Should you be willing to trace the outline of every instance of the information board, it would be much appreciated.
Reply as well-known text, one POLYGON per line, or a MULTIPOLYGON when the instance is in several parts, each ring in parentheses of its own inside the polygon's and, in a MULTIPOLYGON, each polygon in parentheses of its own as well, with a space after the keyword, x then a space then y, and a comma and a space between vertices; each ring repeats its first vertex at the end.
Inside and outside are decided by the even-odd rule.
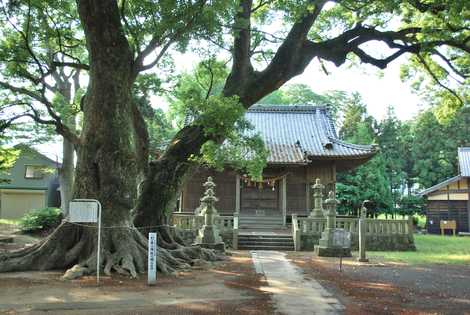
POLYGON ((69 204, 69 222, 92 223, 96 223, 98 220, 98 210, 99 206, 96 201, 71 201, 69 204))
POLYGON ((335 229, 333 232, 333 246, 341 248, 350 248, 351 246, 351 233, 343 229, 335 229))

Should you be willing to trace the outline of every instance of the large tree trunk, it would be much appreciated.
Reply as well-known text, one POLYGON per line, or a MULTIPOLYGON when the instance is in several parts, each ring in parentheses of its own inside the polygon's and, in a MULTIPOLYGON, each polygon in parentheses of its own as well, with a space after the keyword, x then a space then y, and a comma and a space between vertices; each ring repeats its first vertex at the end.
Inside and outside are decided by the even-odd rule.
MULTIPOLYGON (((62 136, 62 164, 58 171, 59 175, 60 192, 61 202, 61 208, 63 216, 67 217, 69 213, 69 202, 71 201, 73 192, 74 172, 74 157, 75 149, 73 143, 66 138, 62 136)), ((75 115, 71 113, 70 107, 72 106, 72 84, 69 82, 67 77, 62 73, 55 73, 54 77, 56 84, 57 91, 61 94, 67 104, 68 104, 69 112, 64 113, 64 122, 71 131, 76 132, 76 119, 75 115)), ((79 72, 77 71, 74 76, 74 81, 79 81, 79 72)), ((79 83, 75 82, 75 89, 79 83)))
MULTIPOLYGON (((105 273, 109 274, 112 270, 134 276, 146 270, 147 240, 133 225, 130 214, 136 189, 136 179, 140 170, 134 147, 133 111, 131 97, 131 88, 135 78, 133 70, 133 55, 121 27, 118 7, 116 2, 111 0, 83 0, 78 2, 79 13, 85 31, 90 62, 90 80, 84 103, 84 121, 78 157, 74 188, 74 197, 97 199, 102 203, 102 248, 101 255, 105 273)), ((96 271, 96 251, 97 237, 96 228, 64 223, 47 240, 21 252, 0 256, 0 271, 65 268, 78 264, 64 275, 68 279, 96 271)), ((171 272, 178 268, 187 268, 195 258, 217 259, 213 252, 196 247, 184 247, 177 243, 169 228, 161 228, 162 244, 157 261, 157 266, 161 272, 171 272)))
POLYGON ((134 222, 136 226, 143 227, 150 225, 160 226, 166 224, 164 217, 174 210, 176 202, 182 183, 190 171, 192 164, 188 159, 193 152, 198 152, 200 148, 208 139, 204 134, 201 126, 188 126, 179 131, 164 154, 158 160, 151 163, 146 180, 142 183, 138 201, 134 210, 135 214, 134 222))
POLYGON ((73 189, 74 166, 74 148, 73 144, 69 141, 63 137, 63 155, 62 164, 59 170, 60 198, 61 196, 61 208, 63 216, 67 217, 69 213, 69 203, 72 198, 73 189))

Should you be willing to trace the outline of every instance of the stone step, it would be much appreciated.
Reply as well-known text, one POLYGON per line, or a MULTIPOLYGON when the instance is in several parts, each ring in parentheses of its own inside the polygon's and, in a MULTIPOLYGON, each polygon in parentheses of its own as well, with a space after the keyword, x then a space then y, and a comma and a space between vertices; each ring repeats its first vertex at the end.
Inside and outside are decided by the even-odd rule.
POLYGON ((258 241, 291 241, 294 239, 291 237, 248 237, 243 235, 239 235, 239 240, 243 240, 258 241))
POLYGON ((239 228, 244 229, 248 229, 267 230, 273 230, 280 229, 284 226, 280 225, 266 224, 239 224, 239 228))
POLYGON ((266 246, 285 247, 293 247, 295 243, 291 242, 243 242, 239 241, 238 244, 239 248, 241 246, 266 246))
POLYGON ((241 250, 283 250, 287 251, 294 250, 294 245, 290 246, 285 246, 267 245, 263 245, 259 244, 253 245, 249 245, 239 244, 238 248, 241 250))
POLYGON ((291 235, 261 234, 262 235, 250 234, 240 234, 238 237, 238 248, 245 250, 294 250, 294 243, 293 239, 291 235))
POLYGON ((242 240, 264 241, 291 241, 293 240, 292 236, 288 235, 284 236, 259 236, 243 235, 239 235, 239 239, 242 240))
POLYGON ((278 224, 282 225, 283 223, 283 221, 281 220, 257 220, 248 219, 244 220, 239 220, 239 223, 242 224, 278 224))
POLYGON ((282 216, 280 215, 244 215, 240 215, 239 218, 242 219, 269 219, 278 220, 282 220, 282 216))
POLYGON ((238 217, 243 218, 264 218, 269 219, 267 218, 278 219, 282 219, 282 216, 276 216, 260 215, 241 215, 238 217))

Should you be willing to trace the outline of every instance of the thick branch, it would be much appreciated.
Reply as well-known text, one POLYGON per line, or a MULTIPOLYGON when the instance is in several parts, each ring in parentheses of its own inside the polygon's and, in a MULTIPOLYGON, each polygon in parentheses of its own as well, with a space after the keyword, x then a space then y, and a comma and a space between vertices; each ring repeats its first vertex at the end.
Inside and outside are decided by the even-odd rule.
POLYGON ((21 118, 30 116, 26 113, 22 113, 9 118, 8 119, 0 120, 0 134, 10 127, 15 121, 21 118))
MULTIPOLYGON (((239 95, 241 101, 246 107, 250 106, 263 97, 278 88, 294 76, 301 73, 305 68, 310 60, 305 60, 300 58, 303 51, 303 46, 307 38, 308 33, 313 24, 320 13, 326 0, 312 0, 308 3, 314 7, 309 11, 297 22, 293 25, 282 45, 278 49, 272 60, 265 70, 256 74, 254 80, 251 80, 249 87, 246 88, 246 92, 239 95)), ((225 93, 230 95, 230 90, 225 93)), ((238 84, 236 81, 232 84, 238 84)))
POLYGON ((54 61, 52 64, 52 66, 59 67, 68 67, 83 70, 88 70, 90 69, 89 65, 75 62, 66 62, 54 61))
POLYGON ((17 87, 5 82, 0 81, 0 87, 7 89, 16 94, 20 94, 28 96, 44 105, 48 113, 53 120, 45 120, 40 117, 39 113, 35 110, 33 106, 29 104, 28 107, 32 110, 33 114, 28 114, 27 116, 31 117, 38 123, 54 125, 57 133, 63 136, 76 145, 80 143, 78 136, 74 133, 66 126, 62 122, 60 116, 54 112, 52 104, 47 100, 44 96, 37 93, 21 87, 17 87))
POLYGON ((231 74, 232 80, 241 80, 253 72, 253 68, 250 61, 251 53, 250 49, 251 39, 251 14, 252 0, 243 0, 240 4, 240 8, 235 18, 235 36, 233 51, 233 64, 231 74))
MULTIPOLYGON (((200 0, 194 4, 195 9, 190 11, 194 12, 186 23, 181 27, 166 35, 166 30, 160 33, 153 36, 147 45, 137 56, 134 62, 134 74, 153 68, 161 59, 172 44, 176 42, 185 34, 190 31, 192 26, 197 18, 202 12, 207 0, 200 0), (162 46, 161 51, 153 61, 146 65, 143 64, 145 58, 147 57, 160 46, 162 46)), ((183 15, 179 17, 175 17, 176 20, 180 20, 186 17, 183 15)))

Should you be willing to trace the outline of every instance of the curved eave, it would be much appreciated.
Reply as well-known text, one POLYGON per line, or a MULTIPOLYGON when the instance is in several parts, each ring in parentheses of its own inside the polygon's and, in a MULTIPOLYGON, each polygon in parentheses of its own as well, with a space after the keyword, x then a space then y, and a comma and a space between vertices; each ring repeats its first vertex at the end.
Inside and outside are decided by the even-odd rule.
POLYGON ((323 160, 321 161, 329 160, 335 162, 337 171, 346 171, 354 169, 367 162, 379 151, 376 150, 372 152, 365 152, 361 154, 345 155, 330 155, 326 156, 324 155, 320 156, 316 155, 309 155, 308 157, 312 162, 316 160, 323 160))

